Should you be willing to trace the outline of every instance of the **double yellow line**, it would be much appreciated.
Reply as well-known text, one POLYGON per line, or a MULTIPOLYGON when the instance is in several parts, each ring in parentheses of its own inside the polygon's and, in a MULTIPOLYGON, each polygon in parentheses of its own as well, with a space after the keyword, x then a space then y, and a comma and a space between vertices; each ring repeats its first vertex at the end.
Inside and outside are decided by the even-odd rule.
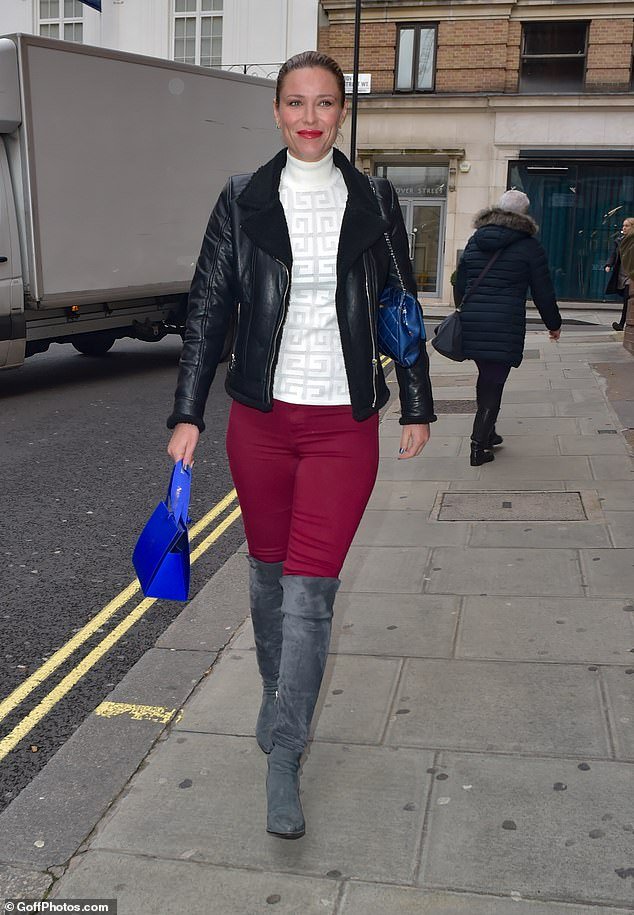
MULTIPOLYGON (((0 740, 0 761, 6 757, 15 747, 156 602, 156 598, 147 598, 140 601, 114 629, 87 654, 39 703, 29 714, 18 723, 8 735, 0 740)), ((59 649, 37 670, 0 703, 0 723, 52 674, 105 623, 109 620, 140 591, 140 584, 135 580, 100 611, 63 646, 59 649)), ((237 505, 190 554, 191 564, 198 560, 240 516, 241 508, 237 505)), ((238 498, 234 488, 189 530, 191 541, 228 509, 238 498)))

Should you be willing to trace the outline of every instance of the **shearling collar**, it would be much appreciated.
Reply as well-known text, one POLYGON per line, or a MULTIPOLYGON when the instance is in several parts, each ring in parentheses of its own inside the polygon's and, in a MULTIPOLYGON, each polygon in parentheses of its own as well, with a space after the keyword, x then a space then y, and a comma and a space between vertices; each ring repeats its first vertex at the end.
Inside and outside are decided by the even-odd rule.
POLYGON ((479 212, 474 221, 474 228, 479 229, 491 225, 498 226, 525 233, 531 236, 536 234, 539 228, 537 224, 530 216, 513 212, 495 207, 490 207, 479 212))
MULTIPOLYGON (((244 213, 240 226, 255 244, 291 269, 292 253, 285 217, 279 195, 280 174, 286 163, 287 151, 285 147, 271 160, 257 170, 237 199, 238 206, 244 213)), ((389 223, 383 218, 368 178, 353 167, 344 154, 335 148, 333 152, 334 165, 340 170, 348 190, 348 197, 343 217, 340 235, 337 262, 337 276, 343 278, 356 259, 390 228, 389 223)))

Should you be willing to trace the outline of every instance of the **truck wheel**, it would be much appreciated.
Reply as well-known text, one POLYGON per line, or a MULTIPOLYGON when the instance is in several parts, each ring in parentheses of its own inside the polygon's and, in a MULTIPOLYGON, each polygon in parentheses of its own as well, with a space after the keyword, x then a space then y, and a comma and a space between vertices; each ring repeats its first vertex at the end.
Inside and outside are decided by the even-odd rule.
POLYGON ((82 335, 71 341, 74 348, 84 355, 96 357, 105 355, 111 348, 114 344, 116 338, 110 334, 97 334, 82 335))

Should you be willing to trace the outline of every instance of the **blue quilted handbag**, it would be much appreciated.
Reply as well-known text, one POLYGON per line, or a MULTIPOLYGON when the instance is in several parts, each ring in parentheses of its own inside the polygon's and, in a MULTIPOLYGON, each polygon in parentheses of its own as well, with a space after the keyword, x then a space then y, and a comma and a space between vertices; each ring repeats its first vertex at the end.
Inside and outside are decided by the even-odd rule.
POLYGON ((399 289, 392 286, 386 286, 381 294, 378 315, 378 343, 380 351, 391 358, 396 363, 406 367, 412 366, 419 358, 421 341, 425 341, 425 330, 421 306, 415 297, 404 289, 399 289))
POLYGON ((175 465, 171 476, 166 500, 158 504, 139 537, 133 553, 133 562, 143 593, 147 597, 185 601, 188 597, 190 577, 190 557, 187 527, 191 480, 191 468, 185 469, 180 461, 175 465))

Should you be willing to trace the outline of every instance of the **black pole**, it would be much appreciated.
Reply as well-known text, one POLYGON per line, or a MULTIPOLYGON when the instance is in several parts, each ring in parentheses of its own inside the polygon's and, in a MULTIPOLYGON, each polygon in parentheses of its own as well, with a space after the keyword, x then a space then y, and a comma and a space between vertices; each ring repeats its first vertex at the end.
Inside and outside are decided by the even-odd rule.
POLYGON ((361 7, 361 0, 356 0, 355 15, 354 46, 353 79, 352 95, 351 118, 351 137, 350 160, 354 166, 356 159, 356 145, 357 123, 358 97, 359 65, 360 39, 361 7))

